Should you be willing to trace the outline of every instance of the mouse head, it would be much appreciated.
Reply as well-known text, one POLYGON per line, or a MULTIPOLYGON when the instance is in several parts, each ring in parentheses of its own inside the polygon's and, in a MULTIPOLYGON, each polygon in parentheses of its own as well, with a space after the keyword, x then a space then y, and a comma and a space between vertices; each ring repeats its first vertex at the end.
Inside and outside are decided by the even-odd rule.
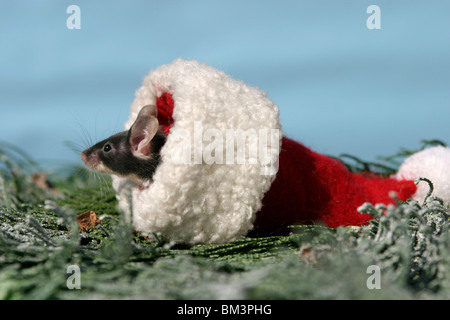
POLYGON ((125 177, 143 176, 141 171, 146 170, 146 163, 152 160, 154 157, 152 145, 152 140, 158 132, 159 123, 157 119, 157 107, 153 105, 147 105, 141 109, 135 121, 129 130, 118 133, 106 139, 83 151, 81 155, 82 160, 88 169, 101 173, 114 174, 125 177))

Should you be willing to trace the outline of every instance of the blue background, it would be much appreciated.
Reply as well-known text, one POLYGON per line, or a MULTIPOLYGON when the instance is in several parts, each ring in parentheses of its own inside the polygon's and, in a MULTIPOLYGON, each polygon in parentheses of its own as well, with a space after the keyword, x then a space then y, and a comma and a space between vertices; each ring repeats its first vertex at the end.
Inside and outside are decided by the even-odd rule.
POLYGON ((335 1, 265 1, 232 0, 200 1, 31 1, 1 1, 0 9, 0 139, 20 146, 47 168, 61 168, 81 162, 77 153, 90 144, 123 129, 135 91, 149 70, 180 57, 207 63, 265 91, 279 105, 284 133, 323 153, 334 155, 349 153, 367 160, 373 160, 379 155, 392 155, 402 147, 417 148, 421 139, 438 138, 450 144, 450 18, 450 1, 335 1), (370 30, 366 27, 367 7, 373 3, 381 7, 381 30, 370 30), (81 10, 81 30, 69 30, 66 26, 67 6, 77 4, 81 10))

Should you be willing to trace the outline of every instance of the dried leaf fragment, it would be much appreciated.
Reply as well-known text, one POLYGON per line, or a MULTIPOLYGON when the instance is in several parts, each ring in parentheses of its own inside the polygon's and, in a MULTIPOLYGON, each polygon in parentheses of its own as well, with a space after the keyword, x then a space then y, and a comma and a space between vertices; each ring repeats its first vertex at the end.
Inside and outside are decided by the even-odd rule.
POLYGON ((59 195, 59 190, 54 187, 53 185, 49 180, 45 172, 34 172, 32 175, 32 181, 39 187, 44 190, 49 190, 55 194, 55 195, 59 195))
POLYGON ((93 227, 97 225, 101 222, 97 217, 95 212, 93 211, 87 211, 83 213, 79 215, 78 215, 76 219, 81 231, 82 232, 86 232, 91 227, 93 227))

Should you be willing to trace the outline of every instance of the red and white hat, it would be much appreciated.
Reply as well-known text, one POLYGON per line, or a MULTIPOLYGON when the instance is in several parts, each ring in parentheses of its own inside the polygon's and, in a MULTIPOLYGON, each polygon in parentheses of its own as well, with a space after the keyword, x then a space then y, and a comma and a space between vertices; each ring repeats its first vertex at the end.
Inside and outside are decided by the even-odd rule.
MULTIPOLYGON (((400 171, 397 177, 387 179, 366 175, 359 175, 349 172, 339 161, 317 153, 282 135, 278 107, 266 94, 210 66, 193 61, 179 59, 170 64, 161 66, 149 73, 138 90, 130 109, 130 118, 125 124, 125 129, 129 129, 143 106, 154 103, 158 108, 158 119, 162 130, 167 136, 167 141, 161 151, 162 162, 156 171, 152 182, 144 188, 135 185, 126 179, 113 176, 113 185, 116 190, 120 208, 124 211, 136 230, 144 232, 158 232, 175 241, 187 243, 219 243, 233 240, 252 231, 256 234, 286 232, 288 225, 303 223, 312 224, 320 221, 331 227, 343 225, 358 225, 366 223, 371 217, 357 213, 357 208, 365 202, 390 204, 394 202, 389 193, 395 191, 399 199, 404 200, 413 196, 417 189, 409 172, 406 178, 400 171)), ((445 148, 445 157, 440 156, 440 166, 448 166, 450 162, 450 149, 445 148)))

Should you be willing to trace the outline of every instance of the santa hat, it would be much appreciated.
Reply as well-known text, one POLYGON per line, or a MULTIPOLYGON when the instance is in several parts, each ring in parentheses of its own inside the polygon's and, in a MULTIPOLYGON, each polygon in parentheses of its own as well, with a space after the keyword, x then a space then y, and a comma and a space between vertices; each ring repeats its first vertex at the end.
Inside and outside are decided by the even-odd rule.
POLYGON ((113 176, 113 185, 117 192, 120 208, 124 211, 136 230, 144 232, 158 232, 175 241, 189 243, 217 243, 231 241, 252 231, 257 234, 286 232, 288 225, 302 223, 311 224, 320 221, 331 227, 343 225, 357 225, 366 223, 371 217, 357 213, 357 208, 365 202, 392 204, 393 200, 389 192, 394 191, 399 199, 404 200, 414 195, 417 189, 411 177, 382 179, 378 177, 351 173, 338 160, 316 153, 299 143, 282 136, 278 107, 260 90, 232 78, 223 72, 198 62, 179 59, 170 64, 161 66, 149 73, 138 90, 130 109, 130 118, 125 124, 126 129, 130 128, 142 107, 154 103, 158 109, 158 119, 162 130, 167 136, 167 141, 161 151, 162 162, 157 169, 151 182, 144 188, 135 186, 128 180, 113 176))

